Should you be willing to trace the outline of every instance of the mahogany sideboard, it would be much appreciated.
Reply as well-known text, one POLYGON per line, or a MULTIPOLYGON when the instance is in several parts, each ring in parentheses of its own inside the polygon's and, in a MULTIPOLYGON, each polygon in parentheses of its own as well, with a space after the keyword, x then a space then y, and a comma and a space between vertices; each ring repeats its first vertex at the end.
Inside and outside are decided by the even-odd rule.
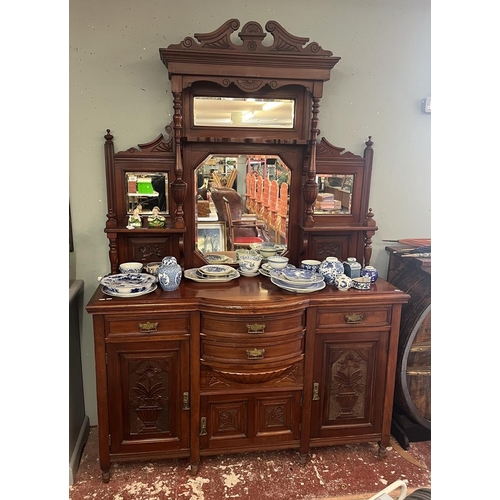
POLYGON ((369 291, 354 290, 340 291, 332 286, 311 294, 292 294, 279 289, 265 277, 241 277, 230 282, 205 284, 184 279, 177 291, 167 292, 160 289, 141 297, 127 299, 106 297, 99 286, 86 307, 93 316, 97 386, 100 466, 104 483, 109 481, 111 461, 190 457, 191 474, 197 474, 201 457, 214 454, 297 448, 302 463, 312 447, 372 441, 378 441, 382 455, 389 445, 401 310, 410 296, 379 278, 369 291))

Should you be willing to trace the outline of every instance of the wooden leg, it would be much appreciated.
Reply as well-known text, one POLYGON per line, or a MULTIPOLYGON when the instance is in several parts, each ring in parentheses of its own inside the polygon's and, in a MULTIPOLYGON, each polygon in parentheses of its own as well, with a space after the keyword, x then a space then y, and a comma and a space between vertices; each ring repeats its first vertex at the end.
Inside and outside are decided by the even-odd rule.
POLYGON ((197 476, 199 471, 199 462, 197 463, 191 463, 190 466, 190 472, 191 476, 197 476))
POLYGON ((302 466, 303 465, 305 464, 307 460, 308 454, 305 454, 299 453, 299 462, 302 466))
POLYGON ((106 471, 102 471, 102 479, 103 483, 109 483, 110 479, 110 471, 108 470, 106 471))
POLYGON ((379 458, 383 458, 387 455, 388 451, 387 447, 385 446, 380 442, 379 441, 378 456, 379 458))

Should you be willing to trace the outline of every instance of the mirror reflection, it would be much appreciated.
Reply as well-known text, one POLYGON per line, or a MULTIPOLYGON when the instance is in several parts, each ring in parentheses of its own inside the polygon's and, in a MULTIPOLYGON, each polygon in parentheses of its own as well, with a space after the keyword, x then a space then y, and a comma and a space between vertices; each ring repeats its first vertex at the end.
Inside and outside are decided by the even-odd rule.
POLYGON ((276 128, 293 128, 294 118, 294 100, 288 99, 227 98, 221 97, 193 97, 194 122, 195 126, 276 128))
POLYGON ((316 178, 319 188, 318 195, 314 207, 314 213, 319 215, 324 214, 351 214, 352 194, 354 179, 354 175, 333 175, 319 174, 316 178))
POLYGON ((168 174, 160 172, 125 172, 127 190, 126 197, 127 214, 133 214, 134 210, 140 205, 140 213, 145 214, 152 214, 155 207, 158 207, 160 213, 168 214, 168 174))
POLYGON ((196 197, 197 249, 204 254, 218 253, 222 257, 235 258, 236 250, 254 248, 264 242, 271 242, 286 247, 288 236, 289 187, 291 180, 291 171, 278 156, 257 156, 253 155, 223 156, 218 155, 210 157, 195 170, 196 197))

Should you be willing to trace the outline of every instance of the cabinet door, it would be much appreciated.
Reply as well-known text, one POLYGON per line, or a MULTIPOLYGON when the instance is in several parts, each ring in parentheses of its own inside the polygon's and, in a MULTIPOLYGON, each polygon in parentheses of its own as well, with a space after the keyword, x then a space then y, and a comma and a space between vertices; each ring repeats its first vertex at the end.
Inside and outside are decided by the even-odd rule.
POLYGON ((316 337, 313 388, 311 438, 331 438, 332 443, 338 441, 348 442, 364 435, 367 440, 381 437, 383 405, 385 387, 385 371, 387 362, 388 332, 374 332, 357 332, 337 334, 321 334, 316 337))
POLYGON ((108 376, 110 447, 111 454, 120 453, 150 453, 181 449, 189 447, 189 340, 167 341, 153 340, 149 341, 108 343, 107 347, 108 363, 108 376))
POLYGON ((299 436, 300 412, 300 400, 302 391, 277 391, 272 393, 262 394, 262 393, 231 395, 218 395, 202 396, 201 404, 200 445, 202 449, 236 451, 255 449, 270 449, 282 445, 298 442, 299 436))

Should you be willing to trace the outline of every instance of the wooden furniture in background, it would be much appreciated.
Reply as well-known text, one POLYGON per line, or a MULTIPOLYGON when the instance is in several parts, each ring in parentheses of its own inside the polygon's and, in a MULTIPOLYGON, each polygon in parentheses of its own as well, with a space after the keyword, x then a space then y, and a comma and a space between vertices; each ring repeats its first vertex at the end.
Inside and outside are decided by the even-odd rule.
POLYGON ((411 299, 403 306, 398 354, 392 433, 404 449, 408 449, 409 442, 429 440, 431 436, 431 258, 402 257, 400 253, 395 253, 410 247, 403 244, 385 247, 390 255, 388 274, 388 281, 410 295, 411 299))

